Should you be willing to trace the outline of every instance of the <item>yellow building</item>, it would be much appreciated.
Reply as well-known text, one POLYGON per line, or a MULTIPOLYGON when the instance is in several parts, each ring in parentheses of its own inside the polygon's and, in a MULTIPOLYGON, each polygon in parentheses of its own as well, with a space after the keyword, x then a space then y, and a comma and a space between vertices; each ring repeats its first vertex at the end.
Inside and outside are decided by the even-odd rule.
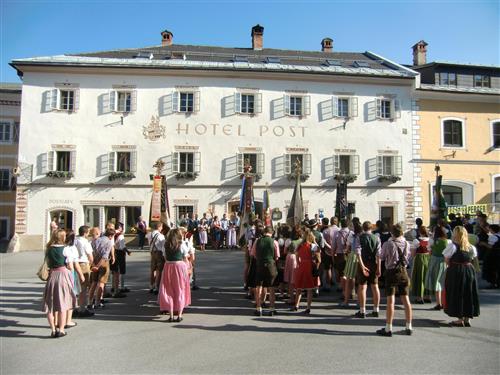
POLYGON ((422 217, 425 223, 429 223, 433 192, 436 177, 435 166, 439 163, 440 173, 443 177, 443 194, 449 206, 449 212, 471 213, 473 217, 477 209, 489 215, 489 221, 498 223, 500 208, 500 67, 484 66, 438 62, 425 63, 426 42, 421 41, 414 46, 414 69, 419 72, 421 81, 415 92, 414 110, 416 115, 414 135, 414 174, 416 215, 422 217))

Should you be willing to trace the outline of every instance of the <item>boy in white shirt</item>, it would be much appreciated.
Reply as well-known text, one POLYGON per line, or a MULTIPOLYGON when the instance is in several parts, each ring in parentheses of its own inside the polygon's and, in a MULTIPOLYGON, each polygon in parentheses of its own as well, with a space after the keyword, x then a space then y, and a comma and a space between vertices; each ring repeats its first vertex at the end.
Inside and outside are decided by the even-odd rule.
POLYGON ((74 244, 78 252, 78 262, 82 273, 84 277, 84 280, 81 284, 81 289, 78 297, 79 303, 79 309, 74 312, 74 315, 80 317, 89 317, 95 314, 86 308, 88 303, 87 299, 89 286, 90 286, 90 266, 89 264, 93 262, 93 252, 92 247, 87 238, 88 237, 90 228, 87 226, 81 226, 79 229, 79 236, 76 236, 74 244))

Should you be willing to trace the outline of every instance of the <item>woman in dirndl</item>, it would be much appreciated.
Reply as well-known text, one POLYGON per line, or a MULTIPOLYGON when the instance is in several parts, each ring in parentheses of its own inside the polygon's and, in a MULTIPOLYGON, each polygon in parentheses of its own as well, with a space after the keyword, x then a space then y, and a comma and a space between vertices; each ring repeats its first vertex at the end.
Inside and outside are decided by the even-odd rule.
POLYGON ((450 326, 466 327, 470 327, 470 319, 479 316, 480 312, 478 289, 475 270, 473 266, 473 260, 477 255, 476 248, 469 243, 467 232, 463 226, 458 226, 453 230, 452 241, 446 248, 443 253, 447 267, 445 281, 445 302, 444 311, 448 316, 457 318, 458 319, 450 323, 450 326))
POLYGON ((158 300, 160 307, 160 311, 169 313, 169 317, 168 322, 181 322, 184 308, 190 303, 190 294, 188 268, 184 260, 181 248, 182 242, 182 235, 180 229, 174 229, 169 231, 165 242, 165 255, 166 261, 163 270, 161 278, 158 300), (178 315, 174 321, 174 313, 178 315))
POLYGON ((288 302, 289 305, 294 305, 295 303, 294 288, 295 290, 295 282, 294 278, 295 270, 297 267, 296 250, 302 242, 303 233, 300 225, 296 225, 293 229, 291 234, 291 238, 287 238, 285 241, 285 248, 286 258, 284 276, 284 281, 288 286, 288 293, 289 297, 288 302))
POLYGON ((436 305, 431 309, 436 310, 440 310, 443 308, 442 301, 442 294, 444 286, 446 267, 443 255, 443 250, 452 242, 448 239, 443 227, 437 226, 434 233, 434 238, 429 241, 431 249, 431 256, 429 264, 429 267, 425 281, 425 289, 436 294, 436 305))
POLYGON ((413 261, 412 263, 411 284, 411 293, 416 298, 414 302, 418 304, 430 303, 431 300, 429 291, 425 289, 425 281, 427 276, 429 265, 430 255, 428 231, 426 227, 422 225, 418 228, 419 233, 419 237, 412 242, 411 247, 411 253, 413 261))
POLYGON ((354 289, 355 285, 355 280, 358 270, 359 265, 357 255, 353 252, 359 242, 359 236, 363 231, 361 224, 357 221, 353 223, 353 231, 349 236, 347 240, 346 255, 347 253, 346 265, 344 270, 345 282, 343 307, 348 307, 350 299, 353 298, 352 293, 354 289))
POLYGON ((67 320, 67 311, 75 308, 77 303, 75 294, 73 288, 73 280, 70 272, 66 266, 66 256, 64 252, 65 247, 66 235, 64 230, 58 229, 53 232, 50 240, 47 245, 46 254, 47 263, 50 270, 48 279, 45 287, 43 296, 44 306, 43 310, 47 314, 47 318, 51 329, 51 333, 50 337, 55 338, 66 336, 65 327, 67 320))

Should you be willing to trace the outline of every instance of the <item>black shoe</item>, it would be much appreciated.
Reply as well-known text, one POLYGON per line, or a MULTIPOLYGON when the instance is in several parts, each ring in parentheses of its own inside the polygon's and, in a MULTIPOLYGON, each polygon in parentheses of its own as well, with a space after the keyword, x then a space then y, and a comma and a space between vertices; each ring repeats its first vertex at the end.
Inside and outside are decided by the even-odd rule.
POLYGON ((471 326, 470 322, 466 321, 468 322, 464 322, 464 327, 471 327, 471 326))
POLYGON ((91 317, 95 315, 96 314, 87 309, 86 309, 84 310, 80 312, 79 311, 79 316, 80 318, 91 317))
POLYGON ((376 331, 377 336, 378 335, 388 337, 392 337, 392 331, 386 331, 385 328, 383 328, 376 331))
POLYGON ((441 305, 436 305, 432 308, 430 309, 433 310, 434 310, 438 311, 443 309, 443 306, 441 305))
POLYGON ((414 304, 423 304, 426 303, 422 300, 416 300, 415 299, 414 304))
POLYGON ((155 290, 154 288, 150 288, 149 291, 150 294, 153 294, 155 290))
POLYGON ((273 316, 277 315, 277 311, 275 310, 270 310, 269 312, 269 316, 273 316))
POLYGON ((290 311, 298 311, 298 308, 295 306, 294 306, 290 308, 290 311))
POLYGON ((404 336, 405 335, 411 336, 413 332, 413 330, 411 329, 406 328, 403 332, 404 336))
POLYGON ((310 314, 310 310, 308 307, 306 310, 305 309, 303 313, 307 315, 310 314))
POLYGON ((258 317, 262 316, 262 310, 255 310, 254 313, 255 316, 260 316, 258 317))
POLYGON ((197 285, 193 285, 191 288, 191 290, 195 291, 200 289, 199 288, 197 285))
POLYGON ((158 295, 159 292, 158 289, 154 289, 153 293, 154 295, 158 295))
POLYGON ((366 318, 366 313, 361 313, 363 312, 359 311, 358 312, 354 314, 355 319, 356 318, 360 318, 362 319, 366 318))
POLYGON ((372 312, 369 314, 367 314, 371 317, 376 317, 378 318, 379 316, 379 312, 374 311, 372 312))
POLYGON ((183 318, 182 317, 178 317, 175 321, 175 322, 179 322, 179 323, 183 321, 183 318))

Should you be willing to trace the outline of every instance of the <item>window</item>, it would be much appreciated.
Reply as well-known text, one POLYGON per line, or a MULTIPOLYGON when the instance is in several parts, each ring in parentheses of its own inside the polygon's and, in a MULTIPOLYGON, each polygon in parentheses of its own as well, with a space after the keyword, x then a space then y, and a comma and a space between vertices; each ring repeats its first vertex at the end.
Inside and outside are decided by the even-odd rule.
POLYGON ((285 95, 284 99, 285 107, 285 111, 286 115, 291 116, 295 116, 300 117, 305 116, 310 114, 310 96, 295 96, 285 95))
POLYGON ((239 174, 244 173, 244 168, 247 162, 251 165, 251 173, 261 175, 264 173, 264 166, 265 166, 264 162, 265 158, 263 153, 259 152, 260 153, 254 152, 247 152, 243 153, 237 153, 237 173, 239 174))
POLYGON ((104 206, 105 223, 112 222, 116 225, 116 223, 121 221, 123 219, 121 218, 120 217, 120 207, 118 206, 104 206))
POLYGON ((443 195, 448 205, 462 205, 463 203, 463 190, 461 187, 448 185, 442 185, 442 189, 443 195))
POLYGON ((0 218, 0 240, 5 240, 9 238, 9 219, 7 218, 0 218))
POLYGON ((242 94, 241 97, 241 113, 246 113, 250 114, 254 113, 254 103, 255 99, 254 95, 246 94, 242 94))
POLYGON ((332 99, 332 111, 334 117, 344 118, 357 117, 358 113, 358 105, 356 97, 340 97, 334 96, 332 99))
POLYGON ((381 119, 392 120, 400 117, 399 101, 395 99, 384 99, 380 98, 376 100, 376 118, 381 119))
POLYGON ((439 74, 439 85, 448 86, 456 86, 457 84, 456 73, 442 72, 440 73, 439 74))
POLYGON ((492 123, 492 147, 496 149, 500 148, 500 121, 497 121, 492 123))
POLYGON ((48 172, 69 172, 74 173, 76 165, 76 151, 57 150, 55 151, 49 151, 47 154, 47 162, 46 166, 48 172))
POLYGON ((193 112, 194 110, 194 97, 193 93, 182 93, 181 91, 180 96, 180 100, 179 111, 182 112, 193 112))
POLYGON ((490 77, 487 75, 481 75, 475 74, 474 77, 474 87, 480 87, 489 88, 490 86, 490 77))
POLYGON ((334 156, 334 169, 336 175, 359 175, 359 156, 351 154, 339 154, 334 156))
POLYGON ((79 89, 66 89, 68 88, 60 89, 55 88, 50 91, 50 96, 49 101, 51 110, 57 110, 71 112, 77 111, 79 106, 79 89))
POLYGON ((70 170, 70 164, 71 156, 69 151, 57 151, 55 157, 56 155, 55 163, 56 171, 60 171, 69 172, 70 170))
POLYGON ((109 100, 111 112, 126 113, 134 112, 136 109, 136 90, 112 90, 109 95, 109 100))
POLYGON ((192 113, 199 112, 200 98, 200 91, 174 91, 172 94, 172 112, 180 112, 189 114, 192 113))
POLYGON ((135 226, 139 217, 142 213, 142 210, 140 206, 126 206, 125 209, 125 217, 126 215, 125 224, 126 229, 125 227, 127 233, 130 233, 131 228, 135 226))
POLYGON ((9 169, 2 168, 1 170, 0 168, 0 191, 6 191, 10 190, 10 174, 9 169))
POLYGON ((463 122, 459 120, 450 119, 443 121, 443 147, 464 147, 463 132, 463 122))
POLYGON ((118 150, 110 153, 108 158, 109 166, 109 172, 123 172, 123 173, 127 172, 136 173, 137 157, 137 151, 126 151, 118 150))
POLYGON ((201 154, 198 152, 174 152, 172 156, 173 169, 174 173, 196 173, 196 174, 200 173, 201 167, 200 163, 201 161, 201 154))
POLYGON ((493 184, 493 204, 495 205, 494 209, 497 213, 500 209, 500 177, 494 177, 493 184))
POLYGON ((378 155, 377 158, 377 168, 378 176, 398 176, 402 175, 402 156, 394 156, 378 155))
POLYGON ((261 93, 238 93, 240 92, 234 94, 234 98, 235 112, 242 114, 253 115, 261 112, 261 93))
POLYGON ((117 95, 117 111, 120 112, 131 112, 131 100, 132 94, 129 92, 118 92, 117 95))
POLYGON ((74 91, 70 90, 60 90, 60 108, 61 110, 72 111, 74 110, 74 91))
POLYGON ((116 153, 117 157, 117 166, 116 168, 117 172, 130 172, 131 170, 131 153, 129 152, 118 152, 116 153))
POLYGON ((182 217, 186 218, 191 217, 192 219, 194 212, 194 206, 190 205, 183 205, 181 206, 176 206, 177 216, 176 214, 176 219, 178 220, 182 217))
POLYGON ((338 101, 338 112, 337 110, 338 117, 349 117, 349 100, 346 98, 339 98, 338 101))
POLYGON ((6 121, 1 121, 0 124, 0 143, 8 143, 12 142, 13 134, 13 126, 10 122, 6 121))
POLYGON ((301 170, 301 175, 310 175, 312 172, 312 165, 311 158, 312 160, 311 154, 300 154, 295 153, 291 154, 285 154, 285 175, 295 175, 295 167, 297 160, 300 162, 301 170))

